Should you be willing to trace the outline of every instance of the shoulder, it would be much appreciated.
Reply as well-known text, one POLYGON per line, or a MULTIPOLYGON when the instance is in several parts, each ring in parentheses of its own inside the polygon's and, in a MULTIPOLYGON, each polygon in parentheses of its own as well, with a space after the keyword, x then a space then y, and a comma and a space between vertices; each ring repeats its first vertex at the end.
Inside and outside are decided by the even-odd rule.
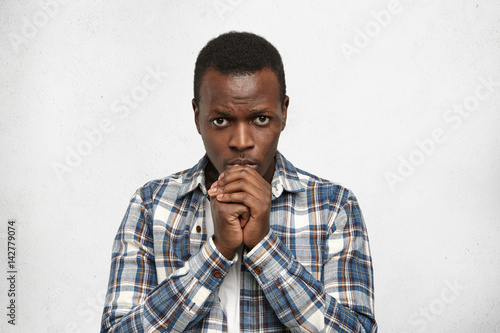
POLYGON ((177 197, 183 186, 187 175, 190 169, 187 169, 170 175, 159 179, 152 180, 146 183, 140 187, 137 191, 141 196, 141 198, 145 199, 152 198, 165 195, 169 197, 177 197))
POLYGON ((357 200, 353 192, 339 183, 318 176, 304 170, 296 167, 282 156, 281 160, 283 164, 284 174, 287 183, 291 183, 295 182, 296 185, 289 187, 299 188, 304 195, 313 200, 325 203, 329 203, 339 208, 344 205, 349 201, 355 201, 357 200))
POLYGON ((207 159, 204 157, 194 166, 192 168, 177 172, 165 177, 147 182, 137 190, 134 196, 137 200, 140 200, 145 207, 150 209, 157 205, 160 202, 173 205, 181 197, 183 197, 187 194, 196 190, 204 185, 204 174, 203 170, 207 159))
POLYGON ((299 169, 297 169, 297 173, 301 182, 306 190, 301 193, 307 202, 308 210, 318 209, 323 215, 325 223, 327 221, 330 232, 337 230, 345 229, 348 224, 350 228, 358 230, 365 230, 364 222, 357 198, 351 190, 338 183, 325 179, 299 169))

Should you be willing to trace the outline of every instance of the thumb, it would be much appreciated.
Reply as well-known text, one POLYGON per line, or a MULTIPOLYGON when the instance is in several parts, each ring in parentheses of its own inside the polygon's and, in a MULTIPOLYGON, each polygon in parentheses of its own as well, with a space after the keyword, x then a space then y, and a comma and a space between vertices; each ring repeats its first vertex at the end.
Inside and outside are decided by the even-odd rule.
POLYGON ((245 207, 245 210, 242 212, 240 214, 238 218, 239 218, 239 220, 241 228, 244 228, 248 221, 249 221, 250 217, 250 212, 248 208, 249 207, 245 207))

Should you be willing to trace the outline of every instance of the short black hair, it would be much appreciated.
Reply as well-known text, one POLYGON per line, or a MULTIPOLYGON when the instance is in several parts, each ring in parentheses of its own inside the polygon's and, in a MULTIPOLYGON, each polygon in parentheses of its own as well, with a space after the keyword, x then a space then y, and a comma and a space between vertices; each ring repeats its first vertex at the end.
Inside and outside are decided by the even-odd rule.
POLYGON ((278 51, 272 44, 262 37, 252 33, 246 32, 242 32, 230 31, 210 40, 200 52, 196 61, 194 76, 194 97, 195 101, 199 106, 201 83, 203 76, 208 69, 212 68, 226 75, 244 75, 251 74, 263 69, 268 68, 274 72, 277 77, 280 88, 280 99, 283 104, 286 94, 286 89, 284 68, 282 60, 278 51))

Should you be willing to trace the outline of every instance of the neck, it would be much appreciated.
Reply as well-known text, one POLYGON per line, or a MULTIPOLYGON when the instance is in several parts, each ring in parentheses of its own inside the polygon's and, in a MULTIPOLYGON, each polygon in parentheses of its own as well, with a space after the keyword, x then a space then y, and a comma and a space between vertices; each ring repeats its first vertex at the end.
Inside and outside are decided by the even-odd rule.
POLYGON ((205 168, 205 185, 208 190, 214 182, 218 179, 219 175, 219 173, 210 160, 209 160, 205 168))
POLYGON ((272 163, 270 165, 263 176, 263 177, 267 182, 271 184, 274 175, 276 163, 276 153, 272 163))

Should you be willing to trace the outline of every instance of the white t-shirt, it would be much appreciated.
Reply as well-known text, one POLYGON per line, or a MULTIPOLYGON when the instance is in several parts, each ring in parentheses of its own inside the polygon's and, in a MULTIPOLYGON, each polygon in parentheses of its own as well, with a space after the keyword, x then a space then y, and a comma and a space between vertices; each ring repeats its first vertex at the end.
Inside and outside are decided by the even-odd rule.
MULTIPOLYGON (((239 302, 240 296, 240 285, 241 265, 242 247, 237 249, 236 262, 231 267, 220 286, 219 291, 219 296, 222 308, 227 318, 227 327, 229 333, 240 333, 240 306, 239 302)), ((207 238, 209 238, 213 235, 214 231, 210 202, 208 199, 205 199, 206 218, 207 238)))

